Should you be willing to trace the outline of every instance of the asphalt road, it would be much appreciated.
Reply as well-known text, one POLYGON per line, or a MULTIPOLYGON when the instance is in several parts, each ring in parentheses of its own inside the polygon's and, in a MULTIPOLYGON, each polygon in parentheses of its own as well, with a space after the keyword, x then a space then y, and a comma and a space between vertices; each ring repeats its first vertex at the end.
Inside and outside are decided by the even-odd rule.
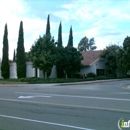
POLYGON ((130 85, 130 80, 124 80, 122 81, 116 81, 100 83, 89 84, 73 85, 65 85, 63 86, 55 84, 47 85, 49 84, 29 85, 14 85, 16 86, 8 85, 0 85, 0 130, 119 130, 117 126, 119 119, 123 118, 127 122, 130 118, 130 88, 127 88, 128 85, 130 85))

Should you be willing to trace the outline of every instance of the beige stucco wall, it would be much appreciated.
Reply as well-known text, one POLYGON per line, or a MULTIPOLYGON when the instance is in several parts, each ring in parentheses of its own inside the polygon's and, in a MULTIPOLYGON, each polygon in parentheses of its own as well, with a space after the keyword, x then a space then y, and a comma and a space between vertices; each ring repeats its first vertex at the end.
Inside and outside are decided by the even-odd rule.
POLYGON ((43 71, 39 69, 37 69, 37 77, 40 78, 44 78, 43 71))
POLYGON ((57 74, 56 67, 55 64, 53 67, 50 75, 49 78, 57 78, 57 74))
MULTIPOLYGON (((96 69, 104 69, 105 67, 105 60, 98 60, 96 61, 89 66, 90 67, 85 67, 80 70, 80 74, 86 74, 91 72, 96 74, 96 69)), ((34 77, 35 75, 35 68, 33 68, 32 62, 26 62, 26 77, 34 77)), ((11 79, 16 78, 17 78, 17 68, 16 63, 12 62, 14 63, 10 63, 10 77, 11 79)), ((57 75, 56 66, 53 66, 51 73, 52 74, 48 77, 51 78, 57 78, 57 75)), ((39 69, 38 68, 37 75, 39 78, 44 78, 43 71, 42 71, 39 69)), ((0 78, 2 78, 1 73, 1 63, 0 66, 0 78)))
POLYGON ((97 71, 95 70, 100 69, 105 69, 105 65, 106 61, 104 60, 100 60, 100 59, 96 61, 91 64, 90 66, 82 68, 80 71, 80 74, 83 75, 91 72, 95 74, 97 74, 97 71))
POLYGON ((2 79, 1 67, 1 62, 0 65, 0 79, 2 79))
MULTIPOLYGON (((35 68, 33 68, 32 62, 26 62, 26 77, 34 77, 35 75, 35 68)), ((15 62, 11 62, 13 63, 10 63, 10 79, 17 79, 17 66, 15 62)), ((1 73, 1 62, 0 65, 0 78, 2 78, 1 73)))
POLYGON ((15 62, 9 64, 10 66, 10 79, 17 79, 17 67, 15 62))
POLYGON ((26 77, 34 77, 35 75, 35 68, 33 68, 33 66, 32 62, 26 62, 26 77))
MULTIPOLYGON (((50 78, 57 78, 57 75, 56 66, 53 66, 52 69, 51 73, 49 77, 50 78)), ((40 78, 44 78, 43 71, 39 69, 38 69, 37 73, 38 71, 37 76, 40 78)))
POLYGON ((96 63, 96 69, 104 69, 105 67, 105 65, 106 61, 104 60, 98 60, 96 63))
POLYGON ((96 65, 94 64, 88 67, 85 67, 80 70, 80 74, 83 75, 91 72, 95 74, 96 74, 96 65))
MULTIPOLYGON (((33 68, 33 66, 32 62, 26 62, 26 77, 34 77, 35 75, 35 68, 33 68)), ((15 62, 11 63, 10 64, 10 79, 18 78, 17 77, 17 66, 15 62)), ((57 78, 56 67, 57 66, 53 66, 51 73, 52 74, 48 77, 51 78, 57 78)), ((42 71, 39 69, 37 69, 37 77, 42 78, 44 78, 43 71, 42 71)), ((0 66, 1 68, 1 64, 0 66)), ((1 74, 1 70, 0 73, 1 74)), ((1 75, 0 76, 1 79, 1 75)))

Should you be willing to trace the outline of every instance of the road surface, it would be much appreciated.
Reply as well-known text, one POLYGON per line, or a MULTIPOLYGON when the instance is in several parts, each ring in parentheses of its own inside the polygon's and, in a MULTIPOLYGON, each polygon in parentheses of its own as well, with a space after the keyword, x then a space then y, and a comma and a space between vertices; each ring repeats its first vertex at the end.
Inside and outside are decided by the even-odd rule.
POLYGON ((55 84, 41 84, 37 85, 37 84, 33 85, 29 84, 25 85, 0 85, 0 130, 119 130, 117 125, 119 120, 123 118, 126 121, 130 120, 130 88, 127 88, 128 85, 130 85, 130 80, 123 80, 121 81, 117 81, 98 83, 91 84, 71 85, 65 85, 63 86, 55 84))

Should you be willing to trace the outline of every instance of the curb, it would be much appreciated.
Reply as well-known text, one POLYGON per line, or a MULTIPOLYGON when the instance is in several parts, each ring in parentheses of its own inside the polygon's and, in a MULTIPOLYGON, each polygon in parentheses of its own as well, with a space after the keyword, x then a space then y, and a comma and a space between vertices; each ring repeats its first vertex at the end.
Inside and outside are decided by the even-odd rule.
MULTIPOLYGON (((123 79, 115 79, 101 80, 87 81, 80 82, 76 82, 64 83, 51 83, 55 86, 63 86, 72 85, 76 85, 89 84, 101 83, 106 82, 110 82, 119 81, 126 80, 130 80, 130 78, 127 78, 123 79)), ((42 85, 45 83, 41 84, 42 83, 38 84, 0 84, 0 87, 10 87, 16 85, 17 87, 27 85, 42 85)), ((130 88, 130 85, 128 85, 127 88, 130 88)), ((51 85, 50 83, 49 85, 51 85)))
MULTIPOLYGON (((99 83, 106 82, 110 82, 119 81, 126 80, 130 80, 130 78, 126 78, 128 79, 117 79, 105 80, 101 80, 89 81, 79 82, 67 83, 63 83, 57 84, 61 86, 72 85, 76 85, 89 84, 99 83)), ((130 84, 128 87, 130 88, 130 84)))

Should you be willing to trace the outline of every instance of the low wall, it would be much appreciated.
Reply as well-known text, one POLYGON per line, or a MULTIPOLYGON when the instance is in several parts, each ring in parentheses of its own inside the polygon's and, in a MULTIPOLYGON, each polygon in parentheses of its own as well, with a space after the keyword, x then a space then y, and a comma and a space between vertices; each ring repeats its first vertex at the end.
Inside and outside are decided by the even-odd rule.
POLYGON ((37 77, 40 78, 44 78, 43 71, 39 69, 37 69, 37 77))
POLYGON ((1 67, 1 62, 0 65, 0 79, 2 79, 1 67))
MULTIPOLYGON (((51 73, 49 77, 50 78, 57 78, 57 75, 56 66, 53 66, 51 72, 51 73)), ((39 68, 37 71, 38 73, 37 77, 42 78, 44 78, 43 71, 42 72, 39 68)))
POLYGON ((35 75, 35 68, 33 68, 33 66, 32 62, 26 62, 26 77, 34 77, 35 75))
POLYGON ((10 64, 10 79, 17 79, 17 66, 15 62, 11 63, 10 64))
POLYGON ((57 78, 57 74, 56 67, 55 64, 53 67, 50 75, 49 78, 57 78))
MULTIPOLYGON (((33 66, 32 62, 26 62, 26 77, 35 77, 35 71, 36 73, 35 68, 33 68, 33 66)), ((10 79, 17 79, 17 66, 16 62, 12 62, 11 64, 10 62, 10 79)), ((53 66, 51 73, 52 74, 48 77, 51 78, 57 78, 56 66, 53 66)), ((42 78, 44 78, 43 71, 42 71, 39 69, 37 69, 37 77, 42 78)), ((2 76, 1 71, 1 62, 0 64, 0 78, 2 78, 2 77, 1 74, 2 76)))

